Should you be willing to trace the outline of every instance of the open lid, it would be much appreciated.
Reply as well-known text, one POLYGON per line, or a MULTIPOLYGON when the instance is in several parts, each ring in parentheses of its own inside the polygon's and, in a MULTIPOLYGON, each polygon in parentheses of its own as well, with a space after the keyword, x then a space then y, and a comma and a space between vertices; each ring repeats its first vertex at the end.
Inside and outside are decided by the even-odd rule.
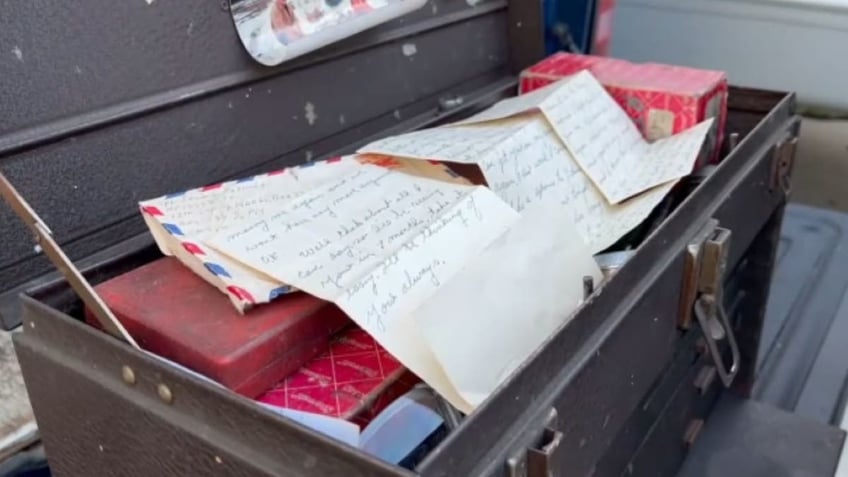
MULTIPOLYGON (((521 0, 433 0, 407 15, 272 69, 259 64, 244 50, 225 2, 143 0, 124 2, 92 0, 83 7, 62 2, 45 6, 11 2, 0 18, 0 44, 10 47, 0 53, 0 102, 5 108, 0 120, 0 169, 46 223, 69 257, 77 262, 127 240, 144 241, 147 231, 137 207, 139 200, 345 152, 369 138, 418 126, 484 90, 511 85, 516 72, 544 56, 541 3, 521 0)), ((48 260, 37 251, 31 233, 4 202, 0 207, 0 322, 7 327, 18 325, 17 292, 56 276, 48 260)))

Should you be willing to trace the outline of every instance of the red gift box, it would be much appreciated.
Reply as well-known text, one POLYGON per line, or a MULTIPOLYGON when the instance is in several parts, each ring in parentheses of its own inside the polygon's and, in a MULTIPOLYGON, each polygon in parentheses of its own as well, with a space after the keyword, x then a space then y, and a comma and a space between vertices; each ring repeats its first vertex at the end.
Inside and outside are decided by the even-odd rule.
MULTIPOLYGON (((98 285, 95 289, 120 321, 143 349, 173 361, 214 380, 237 393, 253 398, 295 371, 324 350, 334 334, 350 324, 349 318, 333 304, 303 293, 295 293, 282 296, 270 303, 258 306, 241 316, 233 307, 228 298, 174 258, 166 257, 155 261, 98 285)), ((99 325, 88 309, 86 315, 88 324, 99 325)))
POLYGON ((638 64, 622 60, 598 56, 557 53, 522 72, 520 82, 520 93, 526 93, 583 70, 589 70, 633 120, 647 139, 652 141, 681 132, 711 117, 716 118, 695 167, 718 161, 726 119, 728 84, 725 72, 651 63, 638 64))
POLYGON ((353 328, 338 337, 322 355, 312 360, 292 375, 275 386, 256 400, 262 403, 288 409, 319 414, 351 421, 363 427, 394 400, 411 389, 419 380, 378 344, 364 330, 353 328))

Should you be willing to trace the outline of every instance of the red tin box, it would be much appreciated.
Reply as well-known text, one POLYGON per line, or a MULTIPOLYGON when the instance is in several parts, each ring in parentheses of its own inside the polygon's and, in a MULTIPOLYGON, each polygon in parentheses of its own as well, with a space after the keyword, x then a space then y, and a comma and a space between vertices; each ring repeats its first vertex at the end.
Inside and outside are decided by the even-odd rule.
POLYGON ((306 364, 302 368, 258 398, 260 402, 274 406, 344 419, 356 423, 363 427, 394 400, 411 389, 419 380, 378 344, 364 330, 353 328, 338 337, 323 354, 306 364))
MULTIPOLYGON (((94 287, 120 321, 143 349, 171 360, 212 379, 240 394, 253 398, 298 369, 325 349, 332 336, 350 323, 349 318, 333 304, 303 293, 295 293, 281 297, 268 304, 258 306, 241 316, 225 296, 174 258, 165 257, 94 287)), ((92 313, 86 312, 87 323, 97 326, 92 313)))
POLYGON ((526 93, 583 70, 589 70, 633 120, 647 139, 652 141, 683 131, 710 117, 716 118, 714 125, 706 140, 696 166, 717 162, 726 120, 728 81, 724 72, 652 63, 637 64, 622 60, 598 56, 563 53, 556 53, 522 72, 520 82, 520 93, 526 93))

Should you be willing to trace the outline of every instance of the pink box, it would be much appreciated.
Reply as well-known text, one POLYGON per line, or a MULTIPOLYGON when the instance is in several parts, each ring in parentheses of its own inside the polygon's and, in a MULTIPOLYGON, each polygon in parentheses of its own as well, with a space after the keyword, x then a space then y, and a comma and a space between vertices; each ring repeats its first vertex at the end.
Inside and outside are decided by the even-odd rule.
POLYGON ((651 63, 638 64, 606 57, 565 53, 556 53, 522 72, 520 79, 520 93, 526 93, 583 70, 589 70, 636 123, 646 139, 653 141, 685 130, 710 117, 716 118, 695 167, 718 162, 726 120, 728 84, 725 72, 651 63))

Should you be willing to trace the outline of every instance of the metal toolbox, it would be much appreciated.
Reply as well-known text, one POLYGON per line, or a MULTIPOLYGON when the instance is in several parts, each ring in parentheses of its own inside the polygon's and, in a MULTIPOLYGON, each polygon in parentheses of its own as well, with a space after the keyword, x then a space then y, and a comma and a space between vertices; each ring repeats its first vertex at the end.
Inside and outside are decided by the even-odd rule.
MULTIPOLYGON (((0 21, 0 40, 17 46, 12 62, 0 62, 0 78, 19 89, 6 103, 10 110, 0 137, 0 166, 42 215, 88 278, 96 283, 153 259, 158 254, 135 210, 138 199, 344 152, 374 137, 454 120, 515 92, 517 72, 544 55, 541 2, 433 0, 418 12, 281 67, 267 69, 252 64, 238 42, 224 5, 204 1, 120 3, 87 0, 84 5, 12 5, 0 21), (37 30, 49 37, 23 42, 25 32, 37 30), (80 17, 91 27, 79 31, 68 19, 80 17), (75 91, 73 97, 57 96, 56 89, 75 91)), ((696 432, 686 431, 705 418, 722 384, 721 370, 732 378, 732 350, 699 331, 717 317, 702 305, 723 303, 732 325, 721 328, 738 343, 738 371, 731 387, 745 396, 752 388, 760 332, 799 125, 792 94, 732 88, 727 132, 734 134, 723 161, 647 239, 628 263, 594 293, 577 315, 513 374, 505 385, 431 453, 415 472, 427 476, 615 475, 653 459, 658 475, 673 475, 696 432), (688 385, 711 365, 718 376, 695 393, 688 385), (726 245, 726 262, 703 252, 726 245), (665 449, 661 442, 677 442, 674 452, 640 452, 646 449, 665 449), (667 409, 686 409, 670 419, 667 409)), ((24 330, 14 340, 49 460, 55 475, 281 475, 348 476, 410 475, 290 422, 242 398, 168 366, 82 323, 81 302, 33 249, 32 239, 7 209, 0 209, 4 248, 0 252, 0 315, 8 327, 23 319, 24 330)))

